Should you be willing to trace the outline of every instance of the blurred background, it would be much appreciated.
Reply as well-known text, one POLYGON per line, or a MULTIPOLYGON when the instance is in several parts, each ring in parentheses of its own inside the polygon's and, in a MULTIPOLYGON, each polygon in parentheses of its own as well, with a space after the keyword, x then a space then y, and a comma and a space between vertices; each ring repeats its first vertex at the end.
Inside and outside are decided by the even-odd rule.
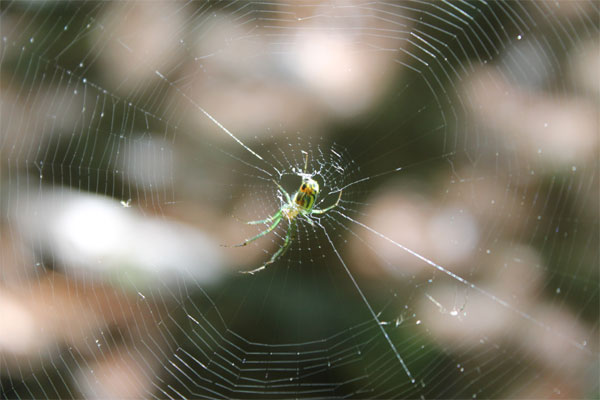
POLYGON ((423 398, 591 398, 599 396, 599 150, 600 52, 598 3, 590 1, 522 2, 270 2, 70 2, 1 1, 0 13, 0 398, 280 398, 284 397, 423 398), (321 185, 321 209, 333 203, 342 189, 341 204, 314 225, 299 223, 292 247, 282 258, 253 276, 238 273, 262 265, 283 244, 287 223, 242 249, 222 246, 240 243, 267 227, 243 223, 271 216, 283 203, 273 178, 292 194, 299 187, 305 152, 309 153, 308 170, 321 185))

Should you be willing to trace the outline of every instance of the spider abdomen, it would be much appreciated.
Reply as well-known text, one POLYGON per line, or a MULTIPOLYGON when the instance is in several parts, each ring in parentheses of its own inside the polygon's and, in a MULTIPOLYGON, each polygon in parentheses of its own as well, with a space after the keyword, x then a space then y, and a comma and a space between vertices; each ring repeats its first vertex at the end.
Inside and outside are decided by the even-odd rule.
POLYGON ((299 207, 305 211, 310 211, 313 207, 316 199, 316 195, 299 191, 295 194, 294 199, 294 203, 299 207))
POLYGON ((310 178, 305 178, 302 183, 299 189, 295 194, 293 200, 294 204, 301 208, 303 211, 310 212, 314 206, 317 196, 319 192, 319 187, 318 183, 314 180, 310 178))

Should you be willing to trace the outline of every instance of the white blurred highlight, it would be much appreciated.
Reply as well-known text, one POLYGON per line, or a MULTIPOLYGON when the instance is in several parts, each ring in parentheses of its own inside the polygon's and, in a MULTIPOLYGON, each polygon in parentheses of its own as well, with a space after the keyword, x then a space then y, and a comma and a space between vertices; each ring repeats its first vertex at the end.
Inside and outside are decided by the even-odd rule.
POLYGON ((433 215, 427 227, 428 236, 431 241, 433 247, 434 253, 439 255, 445 259, 447 263, 454 264, 465 261, 474 251, 479 239, 479 231, 476 220, 467 209, 449 206, 442 209, 433 215))
POLYGON ((4 294, 0 294, 0 325, 3 329, 0 329, 0 356, 7 353, 11 353, 20 356, 25 356, 38 346, 37 345, 39 338, 35 328, 34 316, 21 302, 4 294))
POLYGON ((160 138, 160 134, 152 135, 137 133, 126 138, 122 138, 121 149, 117 156, 116 167, 118 172, 122 174, 123 178, 130 182, 150 188, 155 193, 164 190, 171 184, 172 176, 174 175, 173 166, 173 147, 170 143, 160 138))
POLYGON ((102 43, 103 50, 100 54, 102 66, 101 70, 121 93, 129 93, 147 79, 149 84, 155 84, 159 80, 153 70, 157 69, 168 70, 181 61, 183 53, 178 45, 179 28, 184 24, 183 20, 178 21, 182 14, 176 12, 179 6, 176 2, 163 1, 111 3, 99 23, 105 29, 92 31, 93 39, 102 43), (110 29, 111 33, 116 39, 108 41, 104 40, 105 30, 110 29))
POLYGON ((600 99, 600 79, 599 75, 600 67, 600 41, 597 37, 595 40, 586 43, 577 51, 572 51, 571 77, 582 92, 591 94, 597 103, 600 99))
POLYGON ((301 79, 304 87, 312 92, 314 96, 338 115, 353 116, 367 109, 382 92, 385 84, 385 73, 389 66, 389 57, 383 53, 359 51, 359 47, 351 41, 350 35, 341 35, 323 30, 319 32, 298 34, 292 47, 292 52, 289 56, 288 64, 293 72, 301 79))
POLYGON ((567 97, 552 97, 545 93, 531 92, 513 84, 497 71, 490 68, 482 68, 476 72, 469 75, 464 90, 465 98, 471 98, 469 114, 476 124, 482 128, 482 132, 487 133, 508 151, 517 153, 519 159, 538 159, 548 165, 558 164, 570 167, 575 163, 587 162, 597 156, 599 142, 598 137, 598 116, 597 107, 591 102, 582 99, 567 97))
MULTIPOLYGON (((357 25, 373 25, 384 29, 390 25, 388 21, 358 12, 345 2, 345 7, 333 8, 328 4, 298 7, 293 12, 300 17, 280 22, 270 21, 268 27, 241 26, 228 15, 215 14, 209 29, 200 24, 195 33, 194 62, 185 65, 183 75, 207 77, 211 79, 196 79, 190 86, 190 97, 218 119, 225 126, 242 139, 268 135, 284 135, 293 130, 322 132, 329 121, 355 117, 367 111, 383 98, 390 82, 398 71, 396 61, 403 58, 399 48, 407 43, 402 38, 376 37, 367 31, 355 29, 357 25)), ((228 136, 221 132, 200 113, 193 110, 181 116, 190 124, 189 130, 205 135, 210 131, 216 139, 229 140, 228 136)))
POLYGON ((176 284, 188 282, 212 283, 221 276, 221 258, 219 246, 201 231, 182 224, 159 218, 144 217, 132 207, 126 208, 116 200, 101 196, 65 191, 47 192, 38 198, 45 200, 32 200, 23 207, 19 207, 19 225, 24 235, 54 256, 59 268, 66 268, 74 274, 112 280, 116 278, 123 285, 161 286, 165 284, 176 284))
MULTIPOLYGON (((421 297, 417 304, 418 315, 425 320, 434 339, 444 344, 470 343, 475 346, 481 345, 488 346, 487 341, 502 341, 507 334, 507 327, 523 322, 520 316, 478 291, 473 290, 457 281, 445 279, 437 279, 427 289, 428 297, 421 297), (447 311, 440 310, 440 305, 447 311)), ((532 248, 522 246, 497 251, 491 254, 484 253, 471 262, 477 266, 477 286, 501 299, 507 300, 521 310, 527 310, 535 303, 543 278, 540 268, 541 258, 532 248)))
POLYGON ((137 348, 136 354, 119 349, 120 351, 106 355, 91 362, 92 368, 80 369, 77 374, 77 380, 86 399, 110 399, 143 398, 148 396, 148 392, 152 390, 153 386, 152 378, 155 369, 159 368, 158 362, 150 355, 139 355, 148 352, 143 345, 137 348))
MULTIPOLYGON (((457 203, 442 206, 415 193, 405 193, 393 191, 387 191, 374 196, 369 202, 373 210, 362 222, 398 243, 420 254, 424 254, 447 268, 456 272, 465 267, 466 263, 474 254, 479 238, 479 230, 477 222, 468 209, 457 203)), ((369 274, 377 274, 383 270, 399 279, 409 279, 416 275, 431 274, 431 269, 411 254, 400 249, 391 243, 369 234, 366 238, 366 243, 373 251, 364 252, 358 243, 349 247, 358 268, 369 274)))

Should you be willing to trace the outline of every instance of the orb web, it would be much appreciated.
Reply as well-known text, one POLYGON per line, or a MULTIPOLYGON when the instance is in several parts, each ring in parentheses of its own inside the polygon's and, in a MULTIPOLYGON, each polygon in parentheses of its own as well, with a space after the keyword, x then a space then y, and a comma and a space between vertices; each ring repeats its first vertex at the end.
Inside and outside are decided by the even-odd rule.
POLYGON ((593 397, 598 395, 598 86, 598 5, 593 2, 304 2, 125 2, 14 2, 0 4, 0 327, 0 393, 3 398, 155 397, 160 398, 498 398, 593 397), (284 220, 271 232, 241 248, 230 247, 264 231, 269 224, 246 224, 273 216, 287 201, 279 186, 293 196, 306 174, 321 186, 315 208, 338 207, 297 221, 290 249, 253 276, 239 273, 264 265, 284 243, 290 221, 284 220))

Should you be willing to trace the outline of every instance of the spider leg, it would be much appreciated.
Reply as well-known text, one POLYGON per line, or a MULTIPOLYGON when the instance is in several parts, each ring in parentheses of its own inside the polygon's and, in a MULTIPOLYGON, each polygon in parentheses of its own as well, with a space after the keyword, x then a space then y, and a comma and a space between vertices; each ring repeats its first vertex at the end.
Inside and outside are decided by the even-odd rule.
POLYGON ((274 217, 274 222, 270 227, 251 238, 245 240, 243 243, 231 246, 225 246, 228 247, 242 247, 253 241, 258 239, 274 230, 280 222, 282 218, 281 213, 281 211, 277 213, 280 215, 278 217, 276 213, 274 217))
POLYGON ((283 256, 290 246, 293 240, 294 231, 296 226, 295 220, 289 224, 285 239, 283 244, 278 251, 273 254, 270 260, 265 263, 261 266, 253 270, 249 271, 240 271, 240 273, 249 274, 253 275, 255 273, 265 269, 269 265, 276 261, 279 257, 283 256))
POLYGON ((339 203, 341 199, 342 193, 340 190, 338 198, 335 204, 332 205, 324 209, 315 209, 311 210, 310 214, 323 214, 338 206, 339 203))
POLYGON ((274 215, 262 220, 258 220, 246 222, 246 224, 252 225, 269 223, 270 222, 276 219, 281 217, 281 209, 276 213, 274 215))
POLYGON ((279 189, 283 194, 285 197, 288 204, 290 204, 292 203, 291 199, 289 195, 278 182, 273 179, 273 182, 277 185, 279 189))
POLYGON ((308 223, 313 227, 315 226, 314 223, 310 217, 310 212, 301 212, 301 214, 308 223))

